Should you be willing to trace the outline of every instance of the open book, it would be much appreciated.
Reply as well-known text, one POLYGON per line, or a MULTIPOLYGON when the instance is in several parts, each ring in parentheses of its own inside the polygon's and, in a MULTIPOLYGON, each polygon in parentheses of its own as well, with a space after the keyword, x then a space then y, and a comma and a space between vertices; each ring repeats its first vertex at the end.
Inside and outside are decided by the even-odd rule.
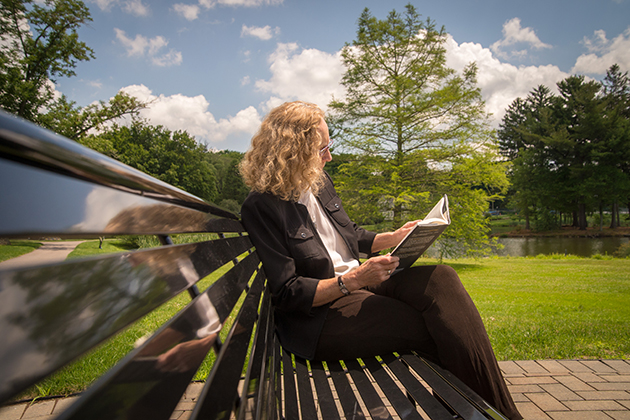
POLYGON ((396 247, 391 254, 400 257, 399 265, 392 275, 412 265, 429 247, 446 228, 451 223, 448 204, 448 199, 445 194, 444 196, 427 215, 423 220, 418 223, 396 247))

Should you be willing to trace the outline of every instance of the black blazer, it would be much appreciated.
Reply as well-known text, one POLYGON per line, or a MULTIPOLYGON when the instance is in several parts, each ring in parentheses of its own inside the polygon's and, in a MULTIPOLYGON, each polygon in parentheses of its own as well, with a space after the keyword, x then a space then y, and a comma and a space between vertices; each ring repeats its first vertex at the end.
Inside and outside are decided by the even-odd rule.
MULTIPOLYGON (((261 259, 268 279, 275 310, 276 331, 283 347, 297 355, 311 359, 314 355, 318 341, 330 304, 313 308, 312 304, 319 279, 334 278, 334 267, 327 251, 313 224, 306 207, 296 202, 282 200, 273 195, 250 192, 241 209, 242 220, 261 259)), ((325 184, 317 198, 335 227, 345 241, 354 257, 358 260, 360 252, 370 255, 373 241, 376 234, 359 227, 348 217, 329 177, 326 173, 325 184)))

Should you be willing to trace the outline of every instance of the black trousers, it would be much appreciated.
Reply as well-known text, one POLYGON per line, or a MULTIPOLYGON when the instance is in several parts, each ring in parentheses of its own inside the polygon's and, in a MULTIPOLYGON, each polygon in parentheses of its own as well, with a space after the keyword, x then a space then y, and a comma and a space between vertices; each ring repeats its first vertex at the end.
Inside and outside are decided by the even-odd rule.
POLYGON ((448 370, 474 390, 483 398, 512 420, 522 419, 510 395, 501 373, 484 326, 478 311, 454 270, 444 265, 414 267, 404 270, 376 287, 356 291, 332 303, 316 349, 315 360, 336 360, 373 356, 394 351, 415 350, 448 370))

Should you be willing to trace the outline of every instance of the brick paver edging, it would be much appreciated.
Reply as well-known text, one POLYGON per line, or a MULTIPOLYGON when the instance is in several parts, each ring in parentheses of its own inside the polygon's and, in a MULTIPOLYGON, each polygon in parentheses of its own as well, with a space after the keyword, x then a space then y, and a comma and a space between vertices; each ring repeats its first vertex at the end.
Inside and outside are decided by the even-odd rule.
POLYGON ((541 360, 537 361, 511 361, 499 362, 511 393, 520 411, 527 420, 562 420, 566 419, 579 420, 630 420, 630 362, 623 360, 541 360))
MULTIPOLYGON (((499 362, 511 393, 520 411, 527 420, 630 420, 630 361, 622 360, 529 360, 527 361, 505 361, 499 362)), ((29 403, 14 404, 0 408, 0 420, 38 419, 43 420, 53 419, 69 405, 75 397, 55 398, 29 403)), ((204 383, 192 383, 170 419, 186 420, 190 414, 195 401, 200 393, 204 383)))

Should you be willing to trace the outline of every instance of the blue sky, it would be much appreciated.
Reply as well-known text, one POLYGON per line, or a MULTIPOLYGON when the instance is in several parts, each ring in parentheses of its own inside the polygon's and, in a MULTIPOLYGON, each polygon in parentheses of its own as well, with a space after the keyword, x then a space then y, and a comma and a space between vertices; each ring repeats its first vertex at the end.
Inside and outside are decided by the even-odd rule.
MULTIPOLYGON (((77 65, 77 77, 57 79, 56 90, 82 106, 113 97, 120 89, 152 103, 141 115, 172 130, 184 129, 211 148, 245 151, 263 116, 274 106, 286 101, 299 99, 315 102, 325 108, 332 95, 341 96, 343 91, 339 83, 343 70, 339 57, 340 49, 355 38, 357 20, 365 6, 378 18, 384 19, 393 8, 402 13, 409 0, 317 0, 192 0, 170 1, 130 0, 85 0, 94 20, 79 30, 80 38, 95 50, 96 59, 77 65)), ((534 87, 543 84, 553 88, 556 82, 572 74, 581 74, 600 80, 609 66, 617 62, 625 72, 630 70, 630 0, 530 0, 526 2, 509 0, 411 0, 418 12, 446 29, 450 36, 448 44, 448 65, 459 71, 472 60, 479 66, 478 83, 496 127, 505 109, 518 96, 524 97, 534 87)))

